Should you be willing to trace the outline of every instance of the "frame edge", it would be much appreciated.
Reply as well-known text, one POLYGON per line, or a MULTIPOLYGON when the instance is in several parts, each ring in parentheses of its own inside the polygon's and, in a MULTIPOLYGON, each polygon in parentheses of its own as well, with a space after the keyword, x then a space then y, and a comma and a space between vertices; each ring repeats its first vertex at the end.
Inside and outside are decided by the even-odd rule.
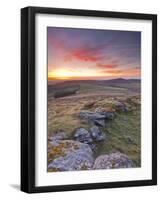
POLYGON ((21 8, 21 157, 21 185, 20 189, 24 192, 30 193, 34 192, 35 182, 34 177, 35 179, 35 166, 34 168, 35 163, 34 158, 35 160, 35 149, 34 151, 35 145, 35 124, 34 126, 35 120, 35 83, 34 85, 35 79, 35 68, 33 67, 34 63, 35 52, 34 47, 36 45, 32 44, 32 43, 35 38, 34 35, 34 30, 32 30, 34 25, 33 20, 33 13, 31 7, 21 8))
POLYGON ((21 10, 21 191, 27 192, 29 187, 28 172, 28 8, 24 8, 22 9, 21 10))
POLYGON ((111 12, 107 11, 85 10, 66 9, 58 8, 29 7, 21 8, 21 190, 28 193, 47 192, 66 191, 73 190, 96 189, 110 188, 123 187, 157 185, 157 127, 156 129, 157 121, 157 86, 157 60, 157 15, 153 14, 129 13, 111 12), (35 63, 35 44, 32 44, 33 40, 35 43, 35 30, 30 29, 35 26, 35 22, 34 18, 35 14, 40 13, 50 13, 61 14, 64 12, 65 15, 72 13, 71 15, 90 16, 94 16, 107 17, 108 13, 110 18, 117 14, 121 16, 114 17, 116 18, 145 19, 147 16, 149 20, 152 20, 152 40, 153 44, 152 49, 152 65, 153 69, 152 73, 153 81, 152 80, 153 86, 153 104, 152 108, 153 108, 152 114, 153 118, 153 129, 152 154, 155 159, 152 163, 152 179, 146 181, 142 180, 134 182, 130 182, 121 183, 110 183, 111 185, 107 184, 109 183, 74 185, 50 186, 45 186, 39 187, 35 186, 35 152, 34 148, 35 139, 35 135, 32 135, 35 128, 34 122, 35 116, 35 108, 34 110, 35 102, 35 86, 34 82, 35 72, 35 67, 31 65, 35 63), (89 11, 92 14, 88 14, 89 11), (75 13, 78 11, 78 14, 75 13))

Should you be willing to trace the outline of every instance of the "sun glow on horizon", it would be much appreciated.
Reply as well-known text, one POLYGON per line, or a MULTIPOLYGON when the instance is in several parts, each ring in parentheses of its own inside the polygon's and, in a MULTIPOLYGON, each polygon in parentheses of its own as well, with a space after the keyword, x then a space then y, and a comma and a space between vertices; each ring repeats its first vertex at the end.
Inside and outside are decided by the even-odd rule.
MULTIPOLYGON (((61 69, 56 69, 58 70, 50 71, 48 73, 48 77, 49 81, 51 79, 57 79, 61 80, 70 79, 76 79, 80 78, 81 80, 81 78, 98 77, 98 78, 103 76, 105 74, 100 73, 97 71, 94 70, 90 71, 92 70, 88 71, 87 69, 83 71, 80 72, 79 70, 75 70, 61 69)), ((108 75, 110 75, 109 73, 108 75)))
POLYGON ((58 69, 60 70, 53 71, 49 71, 48 74, 48 78, 51 79, 55 79, 53 78, 58 79, 68 79, 68 77, 72 77, 73 76, 71 72, 70 74, 70 71, 62 69, 58 69))

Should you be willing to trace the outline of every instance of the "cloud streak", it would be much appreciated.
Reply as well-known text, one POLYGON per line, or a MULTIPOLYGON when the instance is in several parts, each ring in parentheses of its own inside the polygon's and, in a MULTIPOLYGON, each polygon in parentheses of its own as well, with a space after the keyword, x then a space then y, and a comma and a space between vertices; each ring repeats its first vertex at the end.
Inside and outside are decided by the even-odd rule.
POLYGON ((97 67, 101 69, 113 69, 118 67, 118 65, 116 64, 107 64, 101 63, 97 63, 96 66, 97 67))

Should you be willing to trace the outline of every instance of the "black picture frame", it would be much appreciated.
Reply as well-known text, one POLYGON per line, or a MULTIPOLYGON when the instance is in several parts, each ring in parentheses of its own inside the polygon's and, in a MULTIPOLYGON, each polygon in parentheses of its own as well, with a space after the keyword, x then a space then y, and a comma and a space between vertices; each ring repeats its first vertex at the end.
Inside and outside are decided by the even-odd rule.
POLYGON ((84 10, 66 9, 56 8, 34 7, 27 7, 21 9, 21 190, 28 193, 49 192, 75 190, 95 189, 138 186, 157 185, 157 15, 151 14, 126 13, 120 12, 99 11, 93 10, 84 10), (35 120, 35 90, 36 92, 35 83, 35 18, 36 14, 56 14, 63 15, 82 16, 101 17, 116 18, 129 19, 148 20, 152 20, 152 179, 148 180, 129 181, 119 182, 115 182, 80 184, 72 185, 50 186, 45 186, 39 187, 35 186, 35 120))

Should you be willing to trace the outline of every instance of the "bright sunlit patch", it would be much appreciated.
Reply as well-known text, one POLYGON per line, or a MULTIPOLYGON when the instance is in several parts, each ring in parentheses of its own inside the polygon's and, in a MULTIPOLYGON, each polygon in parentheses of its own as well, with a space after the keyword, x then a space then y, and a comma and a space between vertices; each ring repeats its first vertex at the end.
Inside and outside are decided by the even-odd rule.
POLYGON ((58 70, 50 71, 48 73, 48 79, 73 79, 77 78, 92 77, 99 77, 101 74, 94 70, 89 70, 91 71, 85 70, 80 72, 79 70, 75 70, 61 69, 56 69, 58 70))
POLYGON ((59 69, 61 70, 57 70, 54 72, 54 76, 57 77, 61 78, 72 77, 76 75, 76 73, 72 71, 70 71, 63 69, 59 69))
POLYGON ((63 69, 58 69, 60 70, 50 71, 48 73, 48 78, 50 79, 54 78, 53 79, 55 78, 56 79, 68 79, 74 77, 78 75, 76 72, 70 71, 63 69))

